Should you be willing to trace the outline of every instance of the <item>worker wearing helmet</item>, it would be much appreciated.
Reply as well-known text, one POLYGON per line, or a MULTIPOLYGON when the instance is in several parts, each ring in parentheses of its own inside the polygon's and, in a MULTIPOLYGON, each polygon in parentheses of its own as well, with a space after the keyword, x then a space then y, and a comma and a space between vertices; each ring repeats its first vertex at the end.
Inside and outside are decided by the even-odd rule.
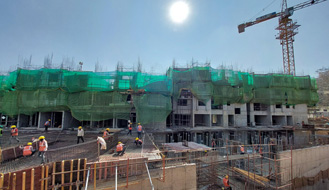
POLYGON ((106 137, 110 136, 110 130, 111 129, 107 128, 106 129, 103 133, 103 138, 108 138, 106 137))
POLYGON ((82 127, 83 126, 79 126, 78 128, 77 139, 77 144, 79 144, 79 141, 81 138, 82 142, 84 142, 84 137, 83 139, 84 135, 84 131, 82 127))
POLYGON ((143 144, 141 143, 143 143, 141 139, 137 138, 135 138, 135 142, 136 146, 141 145, 143 144))
POLYGON ((138 123, 137 131, 138 133, 138 138, 141 138, 142 131, 142 127, 141 123, 138 123))
POLYGON ((45 163, 45 154, 48 148, 48 145, 47 141, 46 141, 44 136, 40 136, 39 139, 39 144, 38 142, 39 148, 39 157, 42 157, 42 162, 40 163, 45 163))
POLYGON ((126 147, 122 142, 118 142, 117 146, 116 147, 117 154, 118 156, 122 156, 124 153, 126 149, 126 147))
POLYGON ((128 126, 128 130, 129 130, 127 134, 128 135, 129 133, 131 137, 132 135, 132 123, 129 123, 128 126))
POLYGON ((50 127, 51 123, 51 120, 49 119, 45 122, 44 126, 45 128, 45 132, 47 132, 49 127, 50 127))
POLYGON ((35 152, 34 148, 33 150, 32 142, 28 142, 27 144, 23 149, 23 156, 25 157, 33 155, 35 152))
POLYGON ((223 184, 225 189, 228 190, 232 190, 232 189, 229 183, 229 177, 227 174, 223 179, 223 184))
POLYGON ((16 126, 17 125, 12 125, 11 128, 11 138, 9 143, 11 144, 13 139, 14 139, 18 142, 20 142, 18 138, 18 130, 16 126))

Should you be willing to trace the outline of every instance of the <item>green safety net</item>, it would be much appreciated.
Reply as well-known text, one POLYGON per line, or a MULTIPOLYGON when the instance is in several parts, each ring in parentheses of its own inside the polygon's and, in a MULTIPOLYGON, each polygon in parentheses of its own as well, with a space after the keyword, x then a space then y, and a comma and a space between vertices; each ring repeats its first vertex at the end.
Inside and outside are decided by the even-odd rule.
POLYGON ((19 69, 7 75, 0 76, 0 112, 12 116, 20 114, 31 115, 37 112, 70 111, 75 118, 81 121, 99 121, 113 118, 124 119, 129 119, 132 110, 136 110, 138 123, 164 122, 172 110, 172 101, 178 101, 182 90, 189 90, 199 101, 206 102, 212 100, 212 105, 219 105, 237 103, 245 103, 282 104, 289 105, 302 104, 313 105, 318 102, 318 98, 316 80, 306 76, 297 76, 278 74, 256 74, 223 69, 216 69, 209 67, 193 67, 183 69, 169 68, 165 75, 155 75, 136 71, 128 72, 121 71, 107 72, 96 72, 70 71, 58 69, 49 69, 29 70, 19 69))
POLYGON ((138 122, 142 123, 161 122, 166 121, 167 117, 170 113, 172 109, 172 105, 171 98, 170 96, 166 96, 159 94, 144 94, 142 95, 137 95, 133 96, 134 104, 136 108, 136 112, 138 120, 138 122))
POLYGON ((68 97, 68 106, 72 113, 73 117, 79 120, 83 120, 96 121, 105 120, 113 118, 124 119, 129 119, 131 108, 130 104, 127 101, 127 95, 115 91, 111 92, 96 92, 84 91, 86 92, 70 93, 68 97))

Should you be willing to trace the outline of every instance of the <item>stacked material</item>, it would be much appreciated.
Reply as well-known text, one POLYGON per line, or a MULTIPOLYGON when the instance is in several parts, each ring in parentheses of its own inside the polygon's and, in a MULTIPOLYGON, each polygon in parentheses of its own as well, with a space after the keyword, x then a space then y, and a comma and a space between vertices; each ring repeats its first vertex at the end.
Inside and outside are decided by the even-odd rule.
POLYGON ((269 182, 270 180, 264 177, 258 175, 254 173, 250 172, 234 167, 233 170, 252 180, 253 181, 254 181, 259 184, 263 186, 265 186, 265 183, 263 182, 269 182))

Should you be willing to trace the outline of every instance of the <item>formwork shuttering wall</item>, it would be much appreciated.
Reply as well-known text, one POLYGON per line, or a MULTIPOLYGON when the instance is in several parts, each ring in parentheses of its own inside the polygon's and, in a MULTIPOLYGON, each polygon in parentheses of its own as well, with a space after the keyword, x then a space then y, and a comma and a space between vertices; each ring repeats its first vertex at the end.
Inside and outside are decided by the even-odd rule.
POLYGON ((178 69, 170 68, 165 75, 156 75, 140 72, 125 72, 121 71, 107 72, 93 72, 71 71, 55 69, 26 70, 20 69, 4 76, 0 76, 1 83, 0 96, 0 109, 1 113, 11 116, 20 114, 31 115, 37 112, 48 112, 68 110, 72 112, 73 117, 81 121, 97 121, 115 118, 122 119, 129 119, 131 110, 135 108, 138 121, 144 124, 148 123, 165 121, 172 110, 172 100, 178 100, 182 89, 189 89, 198 100, 205 102, 212 100, 214 105, 221 105, 231 103, 246 103, 250 102, 268 104, 284 104, 288 105, 303 104, 313 105, 317 103, 318 99, 316 81, 308 76, 295 77, 290 75, 274 74, 261 75, 222 69, 214 69, 210 67, 195 67, 188 69, 178 69))

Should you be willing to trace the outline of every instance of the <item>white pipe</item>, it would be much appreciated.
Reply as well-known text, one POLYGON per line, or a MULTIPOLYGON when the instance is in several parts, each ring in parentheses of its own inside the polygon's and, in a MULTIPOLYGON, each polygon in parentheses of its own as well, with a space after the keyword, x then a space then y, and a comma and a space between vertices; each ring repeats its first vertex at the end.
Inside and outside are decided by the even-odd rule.
POLYGON ((152 189, 153 190, 154 190, 154 188, 151 177, 149 171, 148 166, 145 160, 145 164, 147 171, 148 175, 152 189))
POLYGON ((115 174, 115 190, 117 190, 117 165, 116 163, 115 174))
POLYGON ((90 169, 89 167, 88 170, 86 181, 85 190, 87 190, 88 186, 89 177, 90 169))

